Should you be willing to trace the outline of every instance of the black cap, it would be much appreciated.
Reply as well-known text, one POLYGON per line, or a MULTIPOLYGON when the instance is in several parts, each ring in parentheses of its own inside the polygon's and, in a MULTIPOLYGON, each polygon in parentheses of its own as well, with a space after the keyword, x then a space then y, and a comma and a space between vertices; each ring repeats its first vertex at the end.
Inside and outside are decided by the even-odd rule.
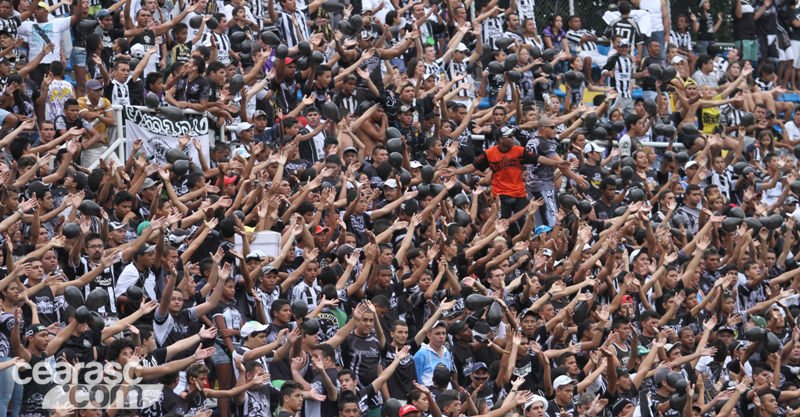
POLYGON ((43 331, 47 331, 47 328, 41 324, 37 323, 29 326, 28 327, 25 334, 26 337, 30 337, 33 336, 38 333, 43 331))

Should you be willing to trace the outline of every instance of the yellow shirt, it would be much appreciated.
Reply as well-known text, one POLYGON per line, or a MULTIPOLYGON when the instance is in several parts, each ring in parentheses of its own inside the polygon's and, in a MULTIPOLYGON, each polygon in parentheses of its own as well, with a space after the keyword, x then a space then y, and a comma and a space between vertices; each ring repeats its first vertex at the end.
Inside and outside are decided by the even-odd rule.
MULTIPOLYGON (((88 98, 85 96, 78 99, 79 105, 79 113, 94 112, 103 115, 108 111, 113 109, 109 100, 101 96, 97 105, 93 105, 88 98)), ((108 145, 108 140, 107 127, 102 121, 98 121, 94 126, 95 130, 102 135, 100 140, 90 147, 89 149, 103 145, 108 145)))
MULTIPOLYGON (((720 125, 720 107, 709 107, 700 110, 701 114, 702 131, 707 134, 713 134, 716 127, 720 125)), ((722 95, 718 95, 713 98, 713 100, 722 100, 722 95)))

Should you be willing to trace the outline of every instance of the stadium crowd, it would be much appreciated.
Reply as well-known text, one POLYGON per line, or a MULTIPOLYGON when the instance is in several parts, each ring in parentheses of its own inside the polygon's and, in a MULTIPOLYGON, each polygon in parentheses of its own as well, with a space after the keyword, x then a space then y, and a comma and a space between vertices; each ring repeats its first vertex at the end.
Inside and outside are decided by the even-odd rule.
POLYGON ((36 0, 0 0, 0 417, 462 417, 796 417, 800 415, 800 256, 800 178, 800 115, 792 101, 800 83, 800 9, 786 0, 726 0, 715 16, 710 0, 701 0, 692 14, 671 16, 667 0, 613 1, 602 10, 604 22, 587 28, 578 16, 537 14, 535 0, 343 0, 36 0), (181 133, 169 149, 155 146, 155 135, 132 138, 124 111, 149 111, 167 128, 205 124, 214 142, 181 133), (119 364, 125 377, 106 384, 132 400, 142 386, 158 386, 153 401, 105 402, 89 395, 98 384, 90 365, 99 364, 108 377, 119 364), (723 26, 733 35, 733 46, 721 47, 715 38, 723 26), (121 160, 110 151, 127 138, 121 160))

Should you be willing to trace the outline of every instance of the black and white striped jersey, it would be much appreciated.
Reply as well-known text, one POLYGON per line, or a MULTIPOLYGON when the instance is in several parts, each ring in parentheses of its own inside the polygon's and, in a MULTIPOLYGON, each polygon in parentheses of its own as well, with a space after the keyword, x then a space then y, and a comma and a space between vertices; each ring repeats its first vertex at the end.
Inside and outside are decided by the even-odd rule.
MULTIPOLYGON (((737 108, 730 104, 726 104, 721 107, 720 112, 720 122, 722 126, 730 127, 737 126, 741 126, 741 118, 745 113, 743 109, 737 108)), ((733 137, 738 137, 738 132, 739 131, 735 130, 728 133, 727 135, 733 137)))
POLYGON ((18 34, 18 27, 22 24, 18 15, 13 15, 7 19, 0 18, 0 30, 6 30, 10 34, 12 38, 16 38, 18 34))
POLYGON ((604 33, 604 36, 609 39, 613 39, 614 36, 618 35, 629 41, 632 47, 645 41, 637 23, 631 19, 627 18, 619 18, 608 25, 604 33))
POLYGON ((264 23, 263 18, 268 15, 266 3, 261 0, 254 0, 247 3, 254 18, 256 18, 259 29, 263 29, 264 23))
POLYGON ((770 81, 766 82, 760 78, 756 78, 755 80, 755 84, 759 87, 761 91, 770 91, 774 89, 774 85, 773 81, 770 81))
POLYGON ((218 50, 217 55, 217 60, 221 63, 227 66, 231 61, 229 53, 231 49, 230 38, 225 34, 221 34, 214 32, 207 32, 202 37, 200 43, 203 45, 210 47, 211 45, 211 38, 213 37, 218 50))
MULTIPOLYGON (((66 15, 69 16, 70 12, 70 6, 66 5, 62 5, 56 9, 51 11, 51 16, 58 17, 66 15)), ((60 0, 46 0, 47 4, 51 7, 55 5, 60 3, 60 0)))
POLYGON ((307 40, 309 36, 309 31, 307 26, 305 14, 299 11, 296 11, 292 14, 285 12, 278 12, 278 20, 275 24, 279 29, 283 40, 285 40, 287 47, 291 48, 298 44, 300 41, 307 40), (294 22, 292 17, 294 17, 294 22))
POLYGON ((434 61, 434 63, 430 64, 426 62, 424 62, 425 72, 426 76, 428 74, 432 74, 437 77, 435 78, 438 80, 440 75, 442 71, 440 64, 440 61, 434 61))
POLYGON ((526 19, 534 19, 535 17, 534 12, 535 0, 517 0, 517 12, 519 15, 520 23, 523 24, 526 19))
POLYGON ((503 36, 508 37, 519 42, 520 43, 524 43, 523 37, 518 33, 516 32, 508 31, 508 30, 503 33, 503 36))
POLYGON ((589 41, 581 43, 581 38, 584 36, 593 36, 593 33, 585 29, 576 30, 568 30, 566 35, 569 47, 571 51, 578 51, 578 50, 586 52, 597 51, 597 46, 595 42, 589 41))
POLYGON ((489 44, 494 51, 495 48, 495 41, 499 38, 503 36, 504 28, 503 30, 504 17, 504 13, 500 13, 495 17, 489 17, 481 22, 481 40, 483 44, 489 44))
POLYGON ((614 86, 618 92, 620 98, 632 98, 632 93, 631 89, 632 83, 632 75, 635 67, 631 55, 623 56, 616 54, 609 58, 604 70, 614 70, 614 75, 613 80, 614 86))
MULTIPOLYGON (((448 81, 452 80, 454 77, 467 73, 468 59, 465 58, 464 62, 459 63, 452 60, 446 64, 440 59, 435 62, 439 64, 442 71, 445 75, 448 81)), ((466 89, 458 92, 458 97, 474 97, 474 89, 466 89)), ((472 78, 469 75, 456 83, 453 88, 456 89, 462 84, 471 82, 472 78)))
POLYGON ((691 33, 688 31, 682 34, 674 30, 670 30, 670 41, 677 46, 679 50, 686 51, 692 51, 692 44, 691 33))

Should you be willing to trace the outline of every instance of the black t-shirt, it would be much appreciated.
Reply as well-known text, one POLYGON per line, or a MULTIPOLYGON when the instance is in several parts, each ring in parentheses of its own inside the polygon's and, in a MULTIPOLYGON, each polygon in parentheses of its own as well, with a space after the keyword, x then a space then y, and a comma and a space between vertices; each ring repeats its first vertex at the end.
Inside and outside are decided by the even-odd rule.
POLYGON ((458 376, 458 381, 460 386, 466 386, 470 384, 471 380, 470 378, 473 365, 475 361, 474 353, 470 344, 463 348, 459 343, 455 342, 450 349, 458 376))
MULTIPOLYGON (((407 393, 416 388, 413 384, 417 377, 415 363, 413 359, 413 355, 419 348, 414 339, 410 338, 407 342, 409 349, 409 353, 398 365, 397 369, 389 378, 386 382, 391 398, 405 398, 407 393)), ((391 343, 391 339, 388 339, 381 360, 384 369, 388 368, 394 360, 396 356, 396 349, 391 343)), ((323 413, 323 416, 328 415, 323 413)))
MULTIPOLYGON (((640 79, 640 84, 643 91, 656 91, 656 79, 651 76, 640 79)), ((659 64, 661 63, 658 57, 654 58, 648 56, 640 62, 640 66, 639 70, 640 72, 647 68, 652 64, 659 64)))
POLYGON ((276 106, 282 110, 284 115, 289 113, 298 106, 298 98, 297 94, 298 90, 298 84, 302 84, 305 80, 302 79, 302 74, 298 71, 293 79, 287 80, 285 79, 280 82, 275 81, 274 79, 270 81, 269 87, 274 93, 274 98, 276 106))
POLYGON ((595 213, 598 219, 603 220, 610 219, 614 217, 614 210, 620 205, 612 200, 610 206, 605 204, 602 200, 599 199, 595 201, 594 206, 595 213))
POLYGON ((199 76, 190 81, 189 79, 189 75, 187 74, 175 84, 176 92, 175 99, 178 101, 185 101, 191 103, 200 103, 201 100, 209 100, 212 88, 211 83, 205 76, 199 76))
POLYGON ((161 417, 170 413, 177 413, 181 415, 184 415, 186 411, 186 402, 170 388, 165 386, 163 388, 158 400, 149 407, 141 410, 141 417, 161 417))
POLYGON ((736 18, 735 14, 736 6, 736 2, 733 2, 731 13, 733 20, 733 40, 756 40, 756 25, 754 16, 756 9, 748 0, 741 0, 742 16, 741 18, 736 18))
POLYGON ((583 189, 580 191, 586 192, 588 191, 589 196, 596 201, 600 199, 602 195, 601 191, 598 189, 603 179, 603 177, 601 168, 595 165, 583 164, 578 170, 579 175, 585 176, 589 185, 588 189, 583 189))
MULTIPOLYGON (((42 404, 45 396, 54 384, 50 382, 45 384, 33 383, 23 384, 23 398, 20 411, 20 415, 31 416, 41 416, 48 417, 50 414, 49 410, 42 410, 42 404)), ((47 356, 38 356, 32 353, 29 362, 31 366, 19 371, 19 377, 23 380, 33 377, 33 369, 35 369, 36 365, 47 360, 47 356)))

